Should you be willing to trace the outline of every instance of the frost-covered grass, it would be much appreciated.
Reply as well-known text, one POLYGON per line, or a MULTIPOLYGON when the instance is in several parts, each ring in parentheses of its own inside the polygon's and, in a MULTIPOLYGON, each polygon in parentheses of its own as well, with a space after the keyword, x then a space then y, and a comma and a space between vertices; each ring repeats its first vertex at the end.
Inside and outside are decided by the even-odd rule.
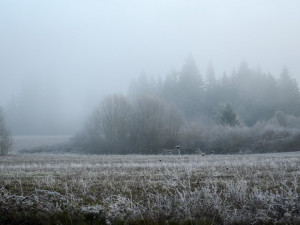
POLYGON ((160 224, 300 224, 300 199, 299 195, 300 187, 300 152, 280 154, 236 155, 126 155, 88 155, 11 155, 0 159, 0 224, 18 224, 22 222, 27 224, 160 224))

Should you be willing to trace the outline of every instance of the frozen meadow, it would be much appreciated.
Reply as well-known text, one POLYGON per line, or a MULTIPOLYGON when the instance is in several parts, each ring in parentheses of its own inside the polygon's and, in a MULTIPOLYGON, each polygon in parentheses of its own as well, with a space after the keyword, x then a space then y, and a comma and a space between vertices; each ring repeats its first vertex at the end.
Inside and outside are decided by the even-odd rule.
POLYGON ((25 155, 18 154, 0 158, 0 224, 151 224, 300 224, 300 178, 300 152, 289 153, 241 155, 180 155, 176 154, 158 155, 44 155, 39 154, 25 155))

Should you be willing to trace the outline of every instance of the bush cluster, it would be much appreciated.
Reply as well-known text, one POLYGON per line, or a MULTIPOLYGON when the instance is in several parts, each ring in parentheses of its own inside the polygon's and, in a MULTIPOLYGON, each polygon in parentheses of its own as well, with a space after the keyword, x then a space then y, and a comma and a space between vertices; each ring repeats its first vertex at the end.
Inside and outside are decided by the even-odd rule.
POLYGON ((235 113, 231 107, 227 104, 221 111, 219 117, 214 121, 207 117, 189 121, 184 118, 183 114, 173 105, 172 106, 159 98, 143 95, 131 102, 126 97, 119 95, 112 95, 106 97, 94 112, 88 121, 84 129, 73 139, 73 143, 79 151, 87 153, 108 154, 159 154, 181 145, 182 154, 209 153, 223 154, 234 153, 284 152, 300 150, 300 118, 286 114, 280 111, 276 113, 270 120, 257 122, 254 126, 248 126, 239 121, 235 113))
POLYGON ((74 139, 75 146, 86 152, 95 153, 136 153, 153 154, 160 153, 161 149, 173 147, 178 141, 178 136, 180 127, 183 121, 182 115, 177 108, 156 97, 144 95, 131 102, 125 97, 120 95, 112 95, 106 97, 96 109, 89 119, 84 129, 74 139))

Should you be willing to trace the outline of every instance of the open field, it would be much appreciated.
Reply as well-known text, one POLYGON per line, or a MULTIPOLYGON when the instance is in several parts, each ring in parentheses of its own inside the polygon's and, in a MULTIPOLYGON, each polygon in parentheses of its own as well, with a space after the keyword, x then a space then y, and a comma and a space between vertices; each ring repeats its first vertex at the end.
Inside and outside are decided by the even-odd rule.
POLYGON ((50 146, 59 144, 68 143, 68 142, 71 137, 70 135, 16 135, 12 136, 13 141, 12 152, 13 154, 17 153, 22 150, 26 149, 30 149, 43 146, 50 146))
POLYGON ((97 155, 14 155, 0 158, 0 224, 300 224, 300 152, 280 154, 244 155, 128 155, 97 155))

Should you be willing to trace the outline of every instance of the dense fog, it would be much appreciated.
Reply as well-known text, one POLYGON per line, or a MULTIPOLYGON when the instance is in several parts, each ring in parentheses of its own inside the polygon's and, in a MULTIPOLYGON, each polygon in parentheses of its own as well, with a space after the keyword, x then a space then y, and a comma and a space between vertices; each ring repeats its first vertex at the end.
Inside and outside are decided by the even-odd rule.
MULTIPOLYGON (((188 57, 193 59, 199 73, 206 84, 208 71, 213 71, 217 81, 221 81, 225 73, 227 77, 234 77, 246 62, 249 77, 235 94, 245 93, 242 98, 247 104, 233 99, 207 103, 205 115, 219 112, 221 103, 229 103, 240 116, 249 116, 241 119, 245 125, 251 126, 261 119, 269 120, 278 110, 292 116, 299 116, 299 112, 286 106, 274 106, 274 96, 262 99, 258 91, 254 101, 250 93, 256 85, 250 82, 256 80, 258 74, 270 78, 270 86, 279 84, 284 68, 288 67, 288 78, 300 80, 300 29, 299 24, 300 18, 298 1, 261 0, 249 1, 202 1, 190 0, 140 1, 136 0, 88 1, 77 0, 69 1, 0 1, 0 104, 4 110, 7 126, 13 134, 74 134, 83 127, 91 114, 107 94, 123 94, 127 98, 132 99, 134 82, 144 76, 156 83, 163 82, 172 74, 182 71, 188 57), (249 106, 247 96, 251 96, 255 108, 257 102, 270 103, 269 111, 262 107, 258 108, 259 116, 245 112, 249 106)), ((187 118, 193 117, 188 107, 177 105, 187 118)), ((164 96, 166 102, 176 104, 172 96, 164 96)))

